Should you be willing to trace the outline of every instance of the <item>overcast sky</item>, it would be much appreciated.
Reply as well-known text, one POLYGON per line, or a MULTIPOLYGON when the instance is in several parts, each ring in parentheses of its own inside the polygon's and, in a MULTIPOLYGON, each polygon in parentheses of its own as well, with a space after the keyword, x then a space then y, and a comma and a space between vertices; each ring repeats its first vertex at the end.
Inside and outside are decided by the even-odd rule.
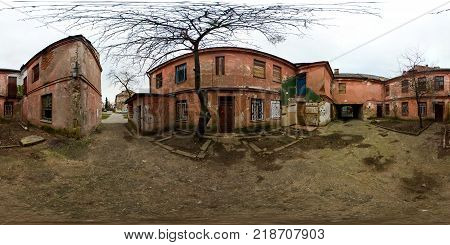
MULTIPOLYGON (((450 68, 450 11, 437 15, 428 14, 418 18, 430 10, 446 3, 448 4, 440 9, 450 8, 450 2, 441 0, 429 0, 399 1, 387 0, 378 4, 382 17, 357 15, 347 16, 330 16, 335 18, 327 23, 328 27, 316 27, 306 32, 307 36, 302 38, 296 37, 289 37, 286 41, 275 46, 269 43, 262 38, 254 37, 254 42, 260 46, 261 50, 294 62, 311 62, 323 60, 330 61, 332 69, 339 68, 341 72, 358 73, 365 73, 389 77, 397 75, 400 70, 398 61, 399 57, 409 49, 418 49, 422 51, 429 65, 450 68), (371 40, 374 40, 343 56, 341 55, 371 40), (392 30, 402 25, 399 29, 392 30)), ((27 16, 20 12, 12 11, 0 11, 0 68, 18 69, 34 55, 48 45, 68 35, 52 28, 42 27, 42 24, 34 20, 23 21, 27 16)), ((102 60, 103 71, 102 86, 103 101, 106 96, 112 101, 121 88, 114 88, 106 76, 112 66, 108 61, 102 60)), ((144 91, 148 92, 148 83, 143 75, 141 86, 144 91)), ((6 4, 15 5, 11 0, 0 0, 0 8, 6 4)), ((89 33, 81 31, 67 33, 71 35, 82 34, 89 38, 89 33)), ((64 31, 64 26, 54 26, 64 31)), ((257 2, 271 2, 261 0, 257 2)), ((326 3, 331 1, 321 1, 326 3)))

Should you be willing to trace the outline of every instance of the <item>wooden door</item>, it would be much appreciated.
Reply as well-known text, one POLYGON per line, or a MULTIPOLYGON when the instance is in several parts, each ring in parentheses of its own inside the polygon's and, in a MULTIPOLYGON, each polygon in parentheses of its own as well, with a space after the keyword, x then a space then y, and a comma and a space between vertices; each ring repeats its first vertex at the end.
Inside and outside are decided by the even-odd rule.
POLYGON ((444 104, 442 103, 437 103, 433 106, 435 106, 435 121, 442 122, 443 120, 444 108, 444 104))
POLYGON ((383 116, 383 105, 381 104, 377 104, 377 117, 380 118, 383 116))
POLYGON ((219 132, 223 133, 227 133, 232 132, 233 128, 234 120, 234 101, 233 96, 220 96, 219 99, 219 110, 218 114, 219 118, 219 132))
POLYGON ((142 132, 142 108, 143 107, 139 106, 137 108, 137 116, 138 130, 138 134, 141 134, 142 132))

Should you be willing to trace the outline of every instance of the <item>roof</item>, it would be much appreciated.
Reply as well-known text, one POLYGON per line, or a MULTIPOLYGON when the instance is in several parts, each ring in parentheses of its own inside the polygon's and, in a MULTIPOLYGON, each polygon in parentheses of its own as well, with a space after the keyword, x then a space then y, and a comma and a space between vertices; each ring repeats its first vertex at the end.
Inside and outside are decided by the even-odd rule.
POLYGON ((0 68, 0 72, 15 73, 20 73, 20 71, 19 70, 11 69, 4 68, 0 68))
POLYGON ((372 80, 385 81, 389 79, 384 77, 374 75, 357 73, 341 73, 337 74, 333 74, 336 79, 343 78, 362 79, 367 80, 372 80))
POLYGON ((331 76, 332 78, 334 75, 334 73, 333 73, 330 65, 328 61, 317 61, 317 62, 299 63, 295 63, 295 65, 296 67, 301 69, 303 68, 307 68, 313 66, 326 66, 327 69, 331 76))
MULTIPOLYGON (((283 58, 264 52, 253 49, 237 47, 211 47, 213 48, 209 48, 201 49, 200 48, 199 53, 205 53, 221 51, 233 51, 238 52, 251 53, 263 56, 266 56, 272 59, 274 59, 291 66, 295 69, 295 64, 283 58)), ((153 68, 148 70, 147 73, 153 73, 154 71, 159 69, 169 64, 188 57, 193 56, 192 52, 175 57, 153 68)))
POLYGON ((91 42, 82 35, 76 35, 74 36, 69 36, 65 38, 55 42, 49 45, 36 54, 22 66, 20 70, 22 70, 39 57, 45 53, 46 53, 55 48, 74 41, 79 41, 85 44, 91 52, 95 59, 98 66, 99 66, 100 70, 102 70, 101 63, 100 65, 99 55, 97 51, 93 46, 91 42))
MULTIPOLYGON (((450 73, 450 68, 446 68, 432 67, 434 68, 426 69, 419 69, 419 70, 415 72, 415 74, 420 75, 433 73, 438 72, 445 72, 450 73)), ((386 82, 392 81, 393 80, 410 76, 411 74, 404 73, 404 74, 386 80, 386 82)))

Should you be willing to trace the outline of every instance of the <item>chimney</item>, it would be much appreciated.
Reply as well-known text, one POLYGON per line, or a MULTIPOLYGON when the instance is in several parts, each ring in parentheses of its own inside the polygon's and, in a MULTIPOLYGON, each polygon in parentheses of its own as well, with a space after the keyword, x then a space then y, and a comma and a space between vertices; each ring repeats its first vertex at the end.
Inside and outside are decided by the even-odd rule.
POLYGON ((339 69, 334 69, 334 75, 339 75, 339 69))

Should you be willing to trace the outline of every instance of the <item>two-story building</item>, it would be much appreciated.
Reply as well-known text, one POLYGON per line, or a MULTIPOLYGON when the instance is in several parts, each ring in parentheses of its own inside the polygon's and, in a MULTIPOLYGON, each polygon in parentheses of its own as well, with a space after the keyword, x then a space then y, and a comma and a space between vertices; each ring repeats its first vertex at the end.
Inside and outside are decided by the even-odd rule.
POLYGON ((0 118, 12 119, 13 118, 19 118, 21 113, 20 99, 22 98, 23 92, 23 87, 20 83, 21 79, 20 78, 20 71, 11 69, 0 69, 0 118))
POLYGON ((68 37, 51 44, 39 52, 21 67, 20 71, 10 70, 5 76, 5 71, 0 72, 0 100, 3 93, 8 95, 2 108, 8 109, 2 115, 11 114, 10 92, 14 88, 13 84, 20 84, 22 88, 21 98, 17 98, 15 103, 21 107, 12 108, 12 110, 20 109, 18 120, 40 127, 47 127, 68 134, 76 136, 82 136, 87 134, 101 122, 101 74, 102 70, 99 59, 99 54, 88 40, 82 35, 68 37), (8 79, 8 93, 2 86, 3 79, 8 79))

